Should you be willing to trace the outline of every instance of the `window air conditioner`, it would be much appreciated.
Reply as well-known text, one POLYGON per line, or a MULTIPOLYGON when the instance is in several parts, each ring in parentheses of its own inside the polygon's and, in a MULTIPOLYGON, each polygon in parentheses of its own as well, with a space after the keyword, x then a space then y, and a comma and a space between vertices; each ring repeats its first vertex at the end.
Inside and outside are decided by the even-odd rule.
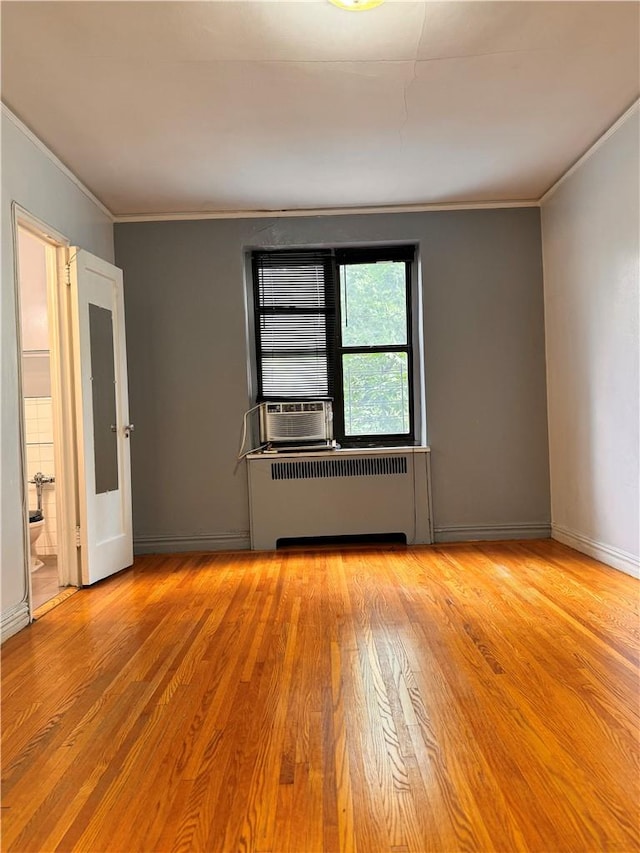
POLYGON ((303 401, 299 402, 266 402, 261 405, 260 412, 260 440, 262 444, 273 443, 298 443, 302 441, 331 441, 333 437, 332 421, 333 421, 331 401, 303 401))

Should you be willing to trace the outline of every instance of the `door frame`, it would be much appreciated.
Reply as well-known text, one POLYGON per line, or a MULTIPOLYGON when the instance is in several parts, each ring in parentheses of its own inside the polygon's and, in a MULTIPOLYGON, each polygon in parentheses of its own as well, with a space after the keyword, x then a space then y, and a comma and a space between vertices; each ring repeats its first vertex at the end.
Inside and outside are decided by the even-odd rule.
POLYGON ((47 309, 49 324, 54 449, 56 457, 56 499, 59 583, 64 586, 81 586, 80 562, 76 542, 76 533, 79 503, 76 442, 75 403, 74 395, 69 290, 68 283, 69 239, 13 201, 12 206, 12 227, 14 258, 14 288, 15 294, 19 423, 24 554, 24 566, 30 622, 33 618, 30 561, 30 543, 28 521, 28 500, 22 364, 22 342, 18 234, 20 229, 26 230, 45 244, 47 292, 47 309))

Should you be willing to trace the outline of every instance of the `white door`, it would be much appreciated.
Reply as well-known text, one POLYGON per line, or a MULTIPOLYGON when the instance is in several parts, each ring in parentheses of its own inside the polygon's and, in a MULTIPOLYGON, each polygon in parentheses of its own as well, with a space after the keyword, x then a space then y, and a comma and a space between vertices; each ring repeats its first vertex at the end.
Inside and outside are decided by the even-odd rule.
POLYGON ((93 584, 133 563, 130 465, 130 435, 133 428, 129 421, 122 271, 83 250, 71 248, 70 275, 76 403, 79 494, 79 541, 83 585, 93 584))

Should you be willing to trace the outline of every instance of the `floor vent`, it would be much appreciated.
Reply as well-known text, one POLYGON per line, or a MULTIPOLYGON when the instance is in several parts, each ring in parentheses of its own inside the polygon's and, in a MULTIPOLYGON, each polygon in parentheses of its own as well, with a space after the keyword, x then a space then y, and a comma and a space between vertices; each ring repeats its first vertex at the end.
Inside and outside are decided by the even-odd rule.
POLYGON ((283 550, 301 548, 317 549, 334 547, 345 548, 382 545, 386 547, 398 546, 407 547, 407 536, 403 533, 380 533, 378 534, 344 535, 338 536, 294 537, 284 537, 277 540, 276 547, 283 550))
POLYGON ((271 480, 299 480, 372 476, 407 475, 407 456, 392 455, 394 456, 383 456, 337 459, 316 459, 293 461, 273 462, 271 466, 271 480))

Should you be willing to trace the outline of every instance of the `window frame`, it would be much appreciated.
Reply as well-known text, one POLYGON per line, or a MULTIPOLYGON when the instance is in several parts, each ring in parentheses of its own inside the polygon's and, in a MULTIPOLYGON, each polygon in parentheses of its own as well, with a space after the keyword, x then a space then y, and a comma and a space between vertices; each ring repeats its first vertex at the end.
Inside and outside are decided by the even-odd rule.
POLYGON ((355 447, 412 446, 416 444, 416 430, 415 415, 416 407, 414 327, 413 309, 417 244, 378 245, 362 247, 274 249, 261 248, 251 252, 254 338, 257 394, 256 403, 271 401, 278 402, 304 399, 285 395, 265 394, 263 384, 263 348, 261 339, 260 318, 264 316, 305 314, 314 313, 325 317, 327 382, 328 396, 306 395, 305 400, 332 400, 334 437, 342 447, 355 447), (406 345, 388 345, 344 346, 342 342, 342 317, 340 267, 351 264, 368 264, 387 261, 405 262, 406 345), (343 354, 374 354, 380 352, 406 352, 409 430, 405 433, 393 433, 345 436, 343 373, 343 354), (285 260, 287 256, 301 256, 308 252, 310 257, 326 254, 324 277, 324 307, 313 311, 303 307, 269 308, 261 305, 259 295, 259 269, 258 258, 265 255, 278 256, 285 260))
MULTIPOLYGON (((331 289, 336 270, 332 253, 326 250, 309 249, 281 250, 273 250, 257 250, 252 252, 252 277, 254 316, 254 330, 257 388, 256 403, 268 401, 283 402, 297 399, 289 395, 265 394, 263 384, 263 348, 261 338, 260 317, 265 316, 302 316, 311 314, 325 317, 325 345, 327 372, 327 396, 309 394, 303 399, 316 400, 334 400, 335 374, 331 369, 336 356, 333 352, 336 340, 334 327, 336 320, 335 308, 331 303, 332 296, 331 289), (323 278, 324 304, 322 308, 310 308, 301 306, 269 307, 260 304, 259 281, 259 257, 265 255, 278 256, 283 259, 303 256, 306 252, 310 257, 317 256, 322 258, 324 267, 323 278)), ((295 357, 296 350, 288 350, 285 357, 295 357)))
POLYGON ((393 446, 414 444, 415 438, 413 354, 412 279, 412 266, 415 261, 415 246, 387 246, 383 247, 348 248, 335 250, 336 309, 335 374, 334 399, 334 434, 343 446, 359 447, 368 446, 393 446), (405 263, 405 289, 406 345, 389 345, 345 346, 342 342, 342 332, 341 267, 358 264, 370 264, 389 261, 405 263), (345 435, 343 356, 347 354, 372 354, 396 351, 407 355, 407 383, 409 410, 408 415, 409 430, 405 433, 397 433, 345 435))

